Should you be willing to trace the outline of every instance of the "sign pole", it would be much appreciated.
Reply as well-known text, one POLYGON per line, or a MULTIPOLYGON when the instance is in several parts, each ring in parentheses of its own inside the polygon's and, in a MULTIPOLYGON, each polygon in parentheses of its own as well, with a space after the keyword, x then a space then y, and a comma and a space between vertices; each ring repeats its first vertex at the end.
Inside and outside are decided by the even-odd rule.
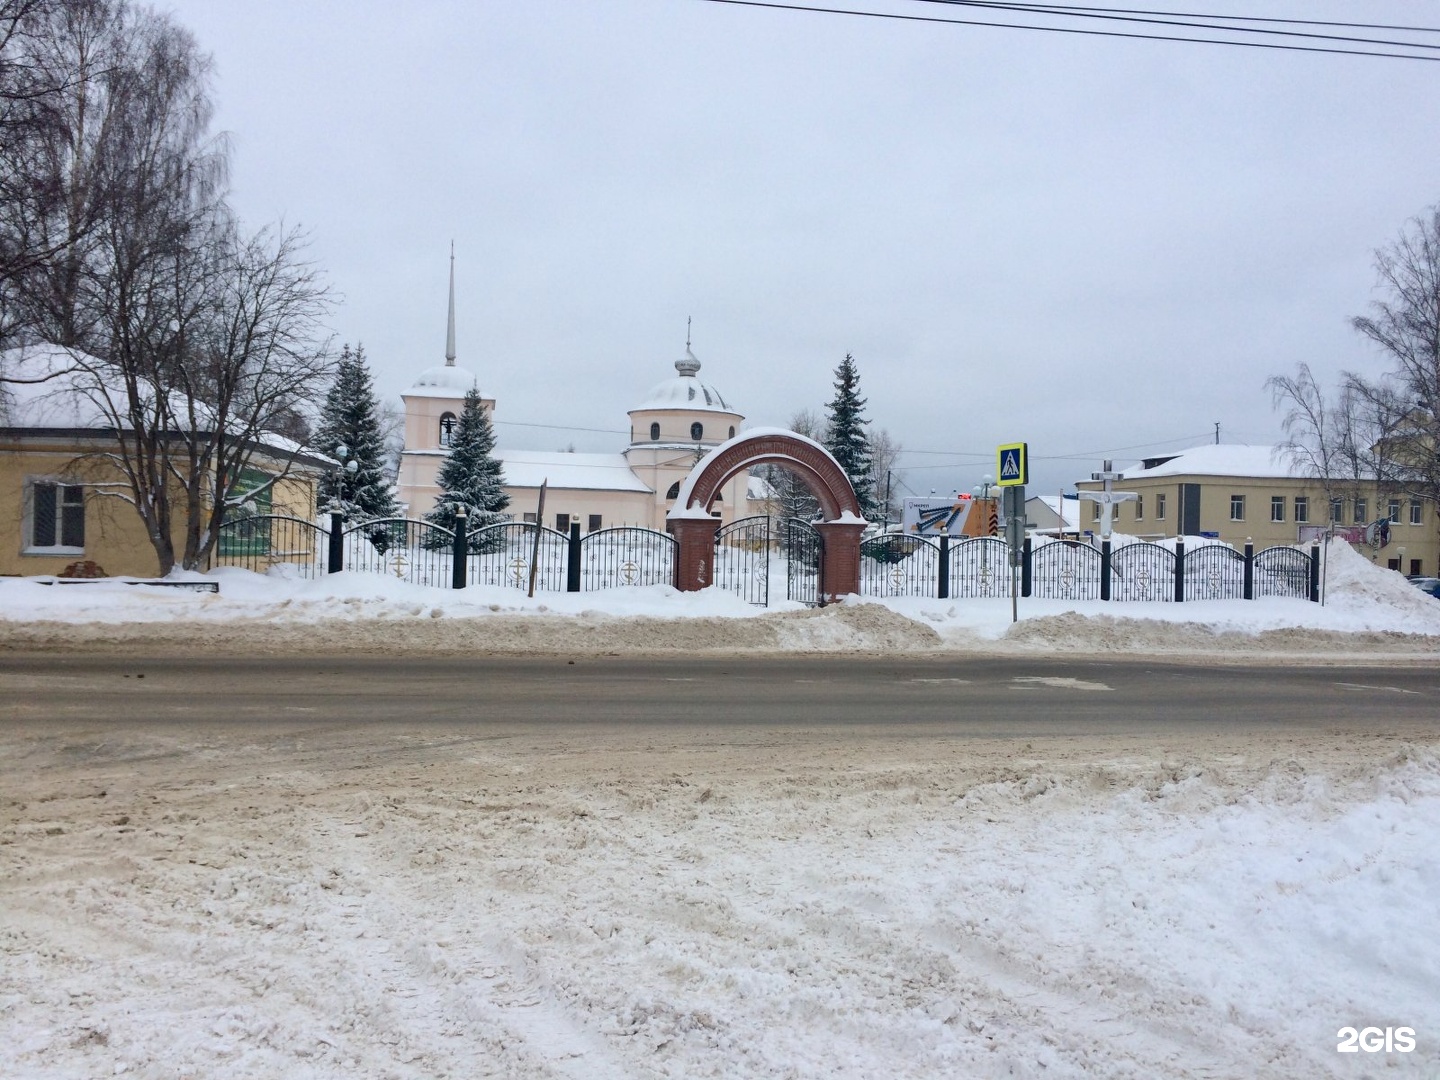
POLYGON ((528 597, 533 598, 535 593, 541 532, 543 525, 543 520, 546 491, 548 483, 548 478, 542 480, 539 492, 536 519, 536 530, 533 543, 528 585, 528 597))
POLYGON ((1012 623, 1018 622, 1018 602, 1020 565, 1022 560, 1025 530, 1025 486, 1028 482, 1028 443, 1018 442, 997 446, 997 483, 1003 490, 1006 515, 1006 534, 1010 555, 1011 577, 1012 623))

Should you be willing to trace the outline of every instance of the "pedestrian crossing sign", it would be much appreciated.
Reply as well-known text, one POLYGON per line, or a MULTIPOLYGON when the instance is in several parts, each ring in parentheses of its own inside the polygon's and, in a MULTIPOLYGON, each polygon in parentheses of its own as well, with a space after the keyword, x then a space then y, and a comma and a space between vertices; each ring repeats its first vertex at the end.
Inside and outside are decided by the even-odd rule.
POLYGON ((997 486, 1022 486, 1028 483, 1028 444, 1024 442, 1009 444, 1001 444, 997 450, 997 486))

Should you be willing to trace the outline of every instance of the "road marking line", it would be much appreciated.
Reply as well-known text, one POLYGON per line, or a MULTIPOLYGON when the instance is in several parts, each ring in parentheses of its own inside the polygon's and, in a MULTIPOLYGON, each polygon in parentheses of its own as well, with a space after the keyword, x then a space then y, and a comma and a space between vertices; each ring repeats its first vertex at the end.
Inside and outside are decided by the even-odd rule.
POLYGON ((1031 689, 1038 686, 1089 691, 1111 691, 1113 688, 1106 684, 1067 677, 1014 677, 1012 682, 1026 685, 1012 686, 1011 689, 1031 689))
POLYGON ((1360 690, 1368 690, 1390 692, 1406 694, 1418 695, 1422 692, 1413 690, 1389 686, 1374 686, 1361 684, 1341 683, 1335 684, 1345 689, 1360 690))

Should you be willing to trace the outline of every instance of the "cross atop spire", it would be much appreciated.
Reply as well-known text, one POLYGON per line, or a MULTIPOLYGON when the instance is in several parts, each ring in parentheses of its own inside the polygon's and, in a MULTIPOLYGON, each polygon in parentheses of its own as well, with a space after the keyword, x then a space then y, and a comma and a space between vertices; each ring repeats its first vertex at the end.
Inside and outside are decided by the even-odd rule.
POLYGON ((455 310, 454 248, 454 243, 452 239, 451 245, 447 328, 446 349, 446 366, 454 368, 456 357, 455 310))
POLYGON ((687 315, 687 331, 685 357, 675 362, 676 370, 683 376, 695 376, 702 366, 691 350, 691 317, 687 315))

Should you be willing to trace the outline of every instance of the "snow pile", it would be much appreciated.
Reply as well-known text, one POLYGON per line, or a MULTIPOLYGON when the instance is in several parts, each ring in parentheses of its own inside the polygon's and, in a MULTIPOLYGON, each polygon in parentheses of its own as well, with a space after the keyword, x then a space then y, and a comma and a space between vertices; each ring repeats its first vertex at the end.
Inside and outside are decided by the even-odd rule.
POLYGON ((5 733, 0 760, 25 762, 7 773, 0 825, 0 1075, 248 1078, 502 1076, 570 1079, 811 1077, 1320 1078, 1389 1072, 1432 1076, 1440 1064, 1440 938, 1432 932, 1440 869, 1440 760, 1432 746, 1376 751, 1373 737, 1330 734, 1305 746, 1236 736, 1219 752, 1173 737, 1163 757, 1119 739, 929 742, 837 734, 792 745, 755 733, 734 744, 659 732, 586 732, 584 754, 569 753, 572 734, 464 741, 418 727, 382 725, 296 741, 226 728, 111 733, 102 744, 5 733), (1355 1059, 1336 1053, 1337 1030, 1347 1025, 1415 1028, 1416 1050, 1355 1059))
POLYGON ((1338 540, 1330 547, 1326 604, 1283 598, 1176 603, 1078 601, 1020 598, 1015 626, 1009 598, 950 600, 917 597, 853 598, 817 612, 785 600, 763 609, 717 587, 689 594, 661 585, 576 593, 542 592, 531 598, 515 588, 476 585, 459 591, 414 585, 380 574, 349 572, 309 579, 226 569, 190 578, 219 581, 219 594, 107 581, 62 586, 33 579, 0 579, 0 642, 10 647, 146 647, 207 651, 333 652, 371 649, 425 652, 788 651, 1002 650, 1077 652, 1230 653, 1247 651, 1334 652, 1357 650, 1430 655, 1440 650, 1440 605, 1393 572, 1375 567, 1338 540))

